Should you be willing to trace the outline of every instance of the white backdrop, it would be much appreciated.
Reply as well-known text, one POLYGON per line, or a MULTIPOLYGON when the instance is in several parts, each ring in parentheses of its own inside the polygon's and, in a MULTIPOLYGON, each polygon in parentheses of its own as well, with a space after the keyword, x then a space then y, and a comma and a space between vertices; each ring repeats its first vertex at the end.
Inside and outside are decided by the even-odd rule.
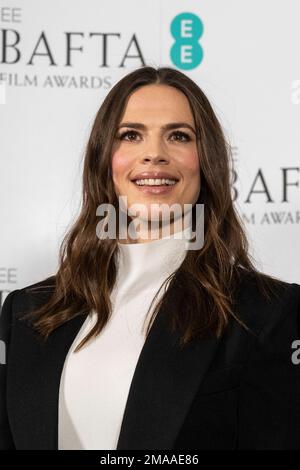
POLYGON ((300 282, 300 52, 300 1, 248 0, 197 0, 147 1, 53 0, 49 1, 27 0, 22 2, 6 1, 0 8, 0 129, 1 134, 0 201, 1 238, 0 243, 0 280, 1 304, 9 291, 39 281, 57 270, 59 244, 78 213, 81 194, 81 177, 83 154, 93 119, 103 99, 111 87, 123 76, 141 65, 170 66, 180 69, 198 83, 210 100, 234 149, 237 180, 233 188, 237 193, 236 205, 245 221, 253 255, 260 269, 290 282, 300 282), (73 49, 67 61, 67 36, 73 49), (179 35, 174 46, 173 30, 179 35))

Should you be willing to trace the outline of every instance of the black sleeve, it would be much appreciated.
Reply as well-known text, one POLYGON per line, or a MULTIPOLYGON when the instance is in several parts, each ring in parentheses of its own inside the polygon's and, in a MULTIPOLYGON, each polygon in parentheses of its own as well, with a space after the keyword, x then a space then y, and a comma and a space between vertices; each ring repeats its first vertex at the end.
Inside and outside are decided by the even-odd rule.
POLYGON ((278 320, 274 322, 266 322, 269 324, 261 332, 256 342, 243 376, 240 391, 237 420, 238 424, 238 449, 300 449, 300 299, 300 285, 294 283, 290 285, 282 300, 282 310, 278 320))
POLYGON ((7 390, 6 389, 6 383, 8 355, 12 317, 12 305, 14 294, 19 290, 16 290, 9 293, 4 302, 2 307, 0 319, 0 346, 1 350, 0 365, 0 450, 15 450, 15 448, 10 428, 7 414, 6 397, 7 390))

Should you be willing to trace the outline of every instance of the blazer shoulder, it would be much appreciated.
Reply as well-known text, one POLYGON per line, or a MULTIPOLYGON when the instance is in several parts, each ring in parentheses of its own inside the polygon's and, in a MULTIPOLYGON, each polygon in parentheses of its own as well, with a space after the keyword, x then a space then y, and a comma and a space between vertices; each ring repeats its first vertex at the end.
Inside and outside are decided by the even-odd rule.
POLYGON ((266 328, 267 329, 278 323, 283 317, 290 316, 295 314, 300 316, 300 285, 296 283, 287 282, 263 273, 255 273, 244 272, 240 278, 240 282, 237 289, 235 300, 236 308, 240 318, 251 328, 258 332, 266 328))
POLYGON ((15 320, 19 318, 23 315, 28 312, 33 308, 35 308, 40 304, 48 300, 50 294, 54 291, 55 285, 55 274, 33 284, 27 285, 22 288, 11 291, 5 299, 2 308, 2 314, 10 315, 11 321, 15 320))
POLYGON ((42 292, 46 290, 48 290, 52 291, 55 286, 56 280, 56 275, 52 275, 42 280, 32 284, 26 286, 18 290, 22 293, 27 293, 42 292))
POLYGON ((239 273, 239 279, 237 291, 237 296, 248 298, 252 297, 254 301, 260 301, 265 302, 266 298, 270 298, 270 301, 274 301, 282 299, 282 296, 289 295, 295 295, 296 297, 300 295, 300 284, 288 282, 259 271, 255 273, 240 268, 239 273))

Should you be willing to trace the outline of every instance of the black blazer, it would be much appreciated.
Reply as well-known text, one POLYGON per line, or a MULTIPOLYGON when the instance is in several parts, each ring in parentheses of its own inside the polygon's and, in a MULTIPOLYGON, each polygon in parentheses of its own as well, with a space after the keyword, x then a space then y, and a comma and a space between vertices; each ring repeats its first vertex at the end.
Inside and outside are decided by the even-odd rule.
MULTIPOLYGON (((129 392, 118 442, 117 450, 222 449, 300 449, 300 366, 292 358, 294 341, 300 338, 300 285, 287 283, 278 290, 278 297, 274 296, 268 303, 259 292, 255 283, 249 276, 245 276, 236 296, 235 310, 251 329, 252 333, 248 332, 235 321, 231 320, 223 337, 218 339, 195 340, 181 352, 178 346, 178 335, 169 333, 162 307, 154 322, 140 354, 129 392)), ((44 288, 40 294, 30 295, 23 288, 11 292, 4 301, 1 317, 1 338, 7 345, 7 365, 1 365, 1 428, 0 449, 15 449, 54 450, 58 448, 58 404, 60 379, 67 352, 87 315, 78 316, 55 330, 46 343, 42 343, 40 336, 27 324, 18 320, 21 314, 44 302, 48 297, 50 291, 44 288)), ((172 312, 172 303, 178 301, 178 295, 184 294, 176 288, 167 307, 172 312)), ((43 287, 45 281, 33 285, 43 287)))

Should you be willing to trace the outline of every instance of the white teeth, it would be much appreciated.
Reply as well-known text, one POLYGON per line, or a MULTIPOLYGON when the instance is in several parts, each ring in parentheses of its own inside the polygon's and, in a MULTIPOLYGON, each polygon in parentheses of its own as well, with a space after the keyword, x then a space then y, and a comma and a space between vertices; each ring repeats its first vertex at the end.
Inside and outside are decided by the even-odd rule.
POLYGON ((135 180, 135 183, 139 185, 148 185, 152 186, 157 185, 174 185, 176 182, 176 180, 168 179, 138 179, 140 180, 135 180))

